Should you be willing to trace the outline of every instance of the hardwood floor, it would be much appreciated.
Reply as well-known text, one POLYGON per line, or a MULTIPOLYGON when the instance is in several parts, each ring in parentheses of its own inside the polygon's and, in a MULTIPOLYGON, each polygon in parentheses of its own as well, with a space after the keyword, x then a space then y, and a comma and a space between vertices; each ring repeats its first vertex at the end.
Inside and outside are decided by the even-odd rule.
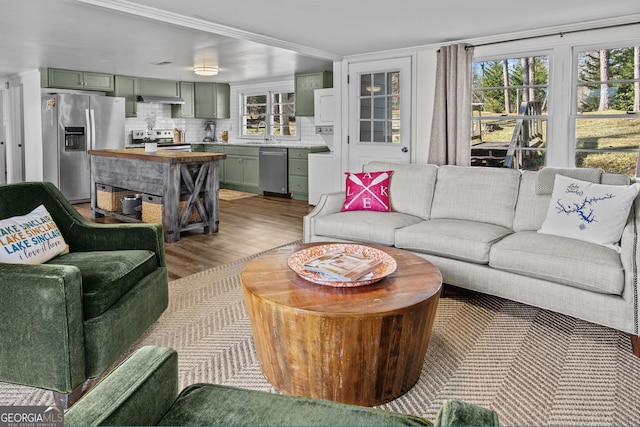
MULTIPOLYGON (((170 281, 213 267, 225 264, 235 260, 301 239, 303 230, 302 218, 314 208, 308 202, 282 198, 253 195, 230 200, 220 199, 220 221, 218 233, 205 235, 200 231, 182 233, 180 241, 175 243, 165 243, 166 257, 170 281)), ((74 205, 84 217, 96 222, 109 223, 118 223, 116 219, 106 218, 95 220, 91 219, 90 203, 74 205)))

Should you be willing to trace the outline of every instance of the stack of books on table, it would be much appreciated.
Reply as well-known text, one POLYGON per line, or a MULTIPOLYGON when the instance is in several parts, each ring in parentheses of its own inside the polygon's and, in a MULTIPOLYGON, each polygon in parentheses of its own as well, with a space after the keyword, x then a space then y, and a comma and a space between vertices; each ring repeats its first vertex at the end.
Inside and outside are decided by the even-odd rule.
POLYGON ((347 253, 340 250, 335 250, 324 254, 311 260, 304 264, 304 270, 317 272, 322 280, 331 281, 351 282, 361 280, 367 280, 367 276, 377 268, 384 263, 380 260, 370 258, 366 258, 357 254, 347 253))

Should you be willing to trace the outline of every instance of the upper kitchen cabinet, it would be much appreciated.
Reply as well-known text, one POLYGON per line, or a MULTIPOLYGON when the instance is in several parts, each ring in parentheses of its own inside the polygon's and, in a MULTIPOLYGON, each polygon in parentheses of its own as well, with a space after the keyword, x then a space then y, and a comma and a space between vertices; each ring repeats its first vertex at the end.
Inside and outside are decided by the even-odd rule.
POLYGON ((195 118, 216 119, 230 118, 230 85, 221 83, 211 83, 195 82, 195 118))
POLYGON ((166 80, 146 78, 138 77, 138 95, 147 96, 158 96, 175 97, 179 96, 179 86, 177 81, 166 80))
POLYGON ((171 106, 171 117, 176 118, 191 118, 195 117, 194 107, 195 105, 195 86, 193 82, 179 82, 179 96, 184 100, 185 104, 175 104, 171 106))
POLYGON ((115 85, 114 96, 119 97, 125 97, 125 117, 137 117, 137 96, 138 88, 137 90, 138 83, 136 77, 123 76, 115 75, 115 85))
POLYGON ((333 87, 333 72, 329 71, 318 71, 320 72, 299 73, 295 75, 295 110, 296 116, 314 116, 314 91, 317 89, 328 88, 333 87))
POLYGON ((91 90, 109 92, 114 92, 114 76, 111 74, 60 69, 48 68, 41 70, 41 86, 49 88, 63 88, 70 89, 91 90))

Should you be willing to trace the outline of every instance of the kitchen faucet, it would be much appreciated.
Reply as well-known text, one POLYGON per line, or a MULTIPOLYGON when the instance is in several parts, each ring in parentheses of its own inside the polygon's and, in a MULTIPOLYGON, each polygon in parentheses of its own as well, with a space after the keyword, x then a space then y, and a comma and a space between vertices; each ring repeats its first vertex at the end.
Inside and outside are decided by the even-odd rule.
POLYGON ((260 121, 257 126, 256 129, 256 133, 258 133, 261 126, 264 128, 264 143, 267 143, 268 139, 267 135, 267 131, 266 122, 264 121, 260 121))

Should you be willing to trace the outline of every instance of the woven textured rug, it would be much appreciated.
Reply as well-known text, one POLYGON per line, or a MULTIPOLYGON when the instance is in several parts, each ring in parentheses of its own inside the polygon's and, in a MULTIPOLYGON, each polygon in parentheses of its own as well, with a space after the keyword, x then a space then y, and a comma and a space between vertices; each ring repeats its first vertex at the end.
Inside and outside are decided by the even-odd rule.
MULTIPOLYGON (((495 297, 448 287, 440 301, 430 343, 419 381, 408 393, 381 407, 385 409, 414 414, 433 420, 444 399, 458 398, 496 409, 502 425, 640 425, 640 360, 632 355, 627 334, 562 315, 495 297)), ((179 354, 180 388, 195 382, 211 382, 270 392, 276 392, 262 375, 255 352, 239 276, 245 263, 258 255, 170 282, 170 305, 167 311, 128 352, 145 345, 159 345, 175 348, 179 354)), ((27 387, 0 383, 0 405, 44 405, 52 402, 51 393, 27 387)))

